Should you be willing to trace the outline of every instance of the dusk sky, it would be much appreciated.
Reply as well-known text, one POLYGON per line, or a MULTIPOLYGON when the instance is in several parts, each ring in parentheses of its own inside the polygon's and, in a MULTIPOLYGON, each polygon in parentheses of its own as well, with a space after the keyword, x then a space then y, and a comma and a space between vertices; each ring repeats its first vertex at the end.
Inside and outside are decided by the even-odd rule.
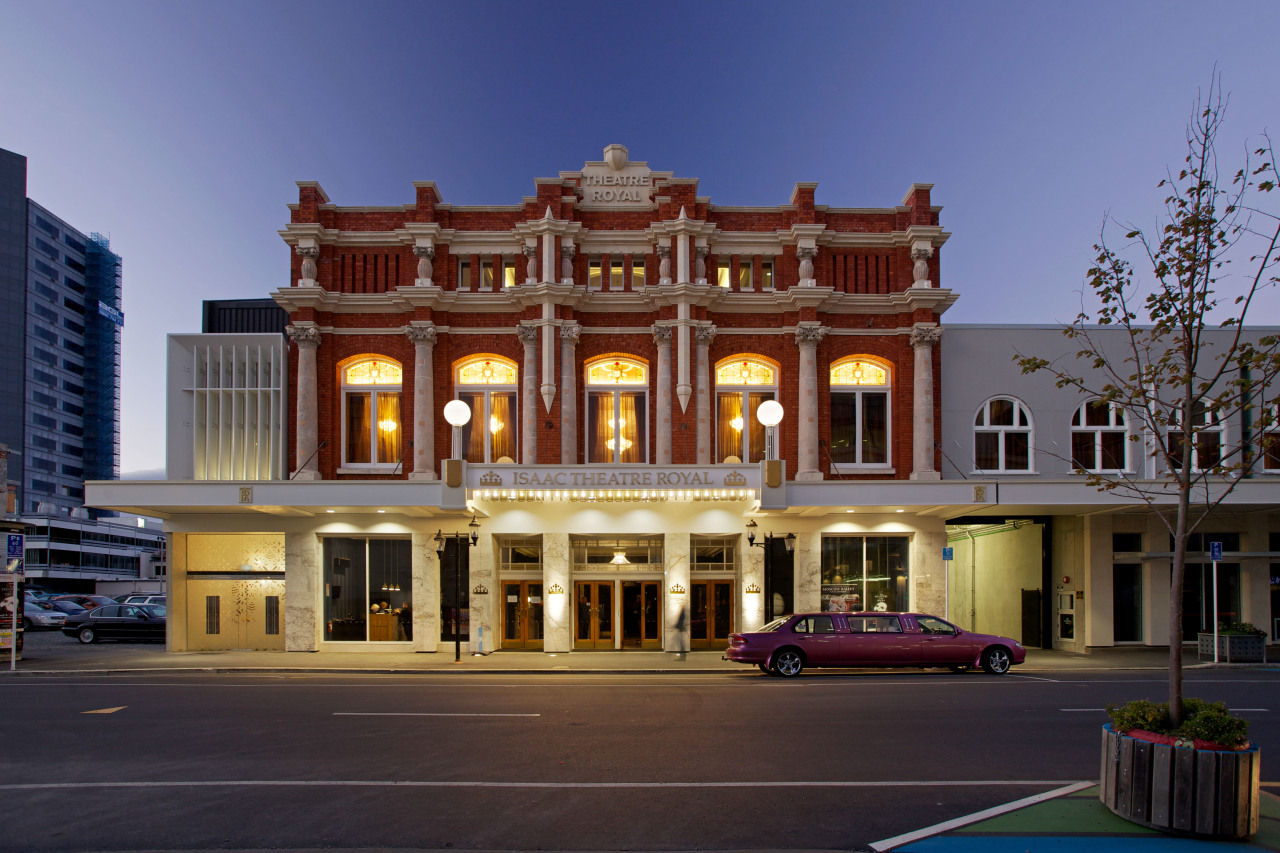
MULTIPOLYGON (((28 157, 28 195, 81 230, 105 233, 124 260, 125 323, 122 446, 123 476, 158 476, 164 465, 164 335, 199 331, 202 299, 262 297, 289 284, 289 250, 280 238, 299 179, 319 181, 336 205, 412 204, 414 180, 434 180, 446 202, 462 205, 513 204, 534 193, 534 179, 581 167, 613 142, 628 146, 631 159, 699 181, 699 193, 722 205, 783 205, 797 181, 816 181, 818 203, 841 207, 895 207, 913 182, 931 183, 949 241, 941 251, 941 285, 961 294, 943 322, 1059 323, 1073 318, 1104 214, 1150 226, 1159 212, 1165 168, 1180 166, 1192 102, 1218 64, 1231 104, 1219 154, 1233 173, 1248 142, 1280 129, 1280 2, 869 3, 584 3, 84 2, 0 0, 0 146, 28 157)), ((1280 323, 1273 296, 1251 320, 1280 323)))

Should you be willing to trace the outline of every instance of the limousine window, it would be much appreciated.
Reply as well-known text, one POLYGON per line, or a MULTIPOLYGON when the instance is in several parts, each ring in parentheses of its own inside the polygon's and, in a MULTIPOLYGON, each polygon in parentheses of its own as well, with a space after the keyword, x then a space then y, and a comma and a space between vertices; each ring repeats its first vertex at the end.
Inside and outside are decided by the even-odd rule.
POLYGON ((861 633, 902 633, 902 628, 898 617, 878 616, 846 616, 850 632, 861 633))
POLYGON ((917 616, 916 621, 922 633, 929 634, 956 634, 955 627, 937 618, 926 616, 917 616))
POLYGON ((835 633, 834 622, 832 616, 818 615, 805 617, 799 620, 793 625, 793 631, 797 633, 835 633))

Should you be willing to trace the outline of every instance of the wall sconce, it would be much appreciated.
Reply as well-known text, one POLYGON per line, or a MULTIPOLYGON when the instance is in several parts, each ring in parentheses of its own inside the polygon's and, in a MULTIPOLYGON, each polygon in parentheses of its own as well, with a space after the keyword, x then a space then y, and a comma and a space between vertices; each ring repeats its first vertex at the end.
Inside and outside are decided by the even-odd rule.
POLYGON ((561 595, 565 594, 565 590, 557 583, 554 583, 546 590, 547 594, 557 595, 561 595))
POLYGON ((750 594, 760 594, 762 591, 760 587, 754 582, 746 586, 745 593, 750 594))
POLYGON ((670 589, 670 594, 675 595, 684 595, 686 591, 684 587, 678 583, 675 583, 670 589))

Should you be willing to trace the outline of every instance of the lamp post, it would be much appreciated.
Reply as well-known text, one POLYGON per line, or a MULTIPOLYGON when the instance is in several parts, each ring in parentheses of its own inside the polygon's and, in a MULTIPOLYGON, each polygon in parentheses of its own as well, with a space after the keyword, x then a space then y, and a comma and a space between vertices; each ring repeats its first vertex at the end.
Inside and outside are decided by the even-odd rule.
POLYGON ((784 410, 781 404, 774 400, 768 400, 761 403, 757 409, 756 418, 766 429, 766 460, 778 460, 778 451, 776 429, 783 417, 784 410))
POLYGON ((453 614, 452 630, 455 640, 455 663, 460 662, 460 642, 459 619, 462 588, 460 578, 460 550, 463 545, 470 547, 477 545, 479 525, 474 514, 468 525, 471 531, 469 536, 461 532, 445 534, 438 530, 435 538, 438 560, 442 561, 447 539, 454 541, 453 557, 454 579, 453 614))
POLYGON ((764 548, 764 620, 766 624, 775 618, 773 599, 773 543, 775 539, 783 539, 788 555, 793 555, 795 547, 796 539, 794 533, 788 533, 782 538, 766 531, 763 542, 756 542, 756 531, 758 526, 754 519, 749 519, 747 523, 747 538, 749 546, 760 547, 764 548))
POLYGON ((446 421, 453 427, 452 444, 452 458, 462 458, 463 454, 460 450, 461 440, 461 428, 470 421, 472 413, 469 405, 461 400, 452 400, 444 405, 443 412, 446 421))

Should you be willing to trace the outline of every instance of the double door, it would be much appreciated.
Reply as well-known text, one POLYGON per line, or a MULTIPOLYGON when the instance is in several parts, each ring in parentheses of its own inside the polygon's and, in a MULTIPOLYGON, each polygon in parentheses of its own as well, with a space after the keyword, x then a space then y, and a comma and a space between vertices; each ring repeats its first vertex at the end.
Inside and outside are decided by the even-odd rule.
POLYGON ((733 632, 733 580, 705 580, 690 582, 690 649, 726 648, 729 634, 733 632))
POLYGON ((543 617, 543 585, 541 581, 506 581, 502 583, 503 595, 503 636, 502 640, 503 648, 512 649, 543 649, 544 622, 543 617))
POLYGON ((661 649, 663 621, 661 607, 660 580, 606 580, 602 581, 580 581, 575 583, 576 602, 574 634, 574 649, 661 649))
POLYGON ((574 649, 614 649, 614 581, 577 581, 575 585, 575 606, 574 649))

